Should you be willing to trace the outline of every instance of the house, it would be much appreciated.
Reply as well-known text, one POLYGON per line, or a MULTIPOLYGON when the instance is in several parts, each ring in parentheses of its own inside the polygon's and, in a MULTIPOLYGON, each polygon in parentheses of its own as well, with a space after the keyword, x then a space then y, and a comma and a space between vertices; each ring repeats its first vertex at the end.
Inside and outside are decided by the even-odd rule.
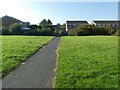
POLYGON ((28 22, 24 22, 13 17, 11 17, 6 15, 2 17, 2 27, 9 27, 15 23, 19 23, 23 25, 24 26, 29 26, 31 24, 28 22))
POLYGON ((57 30, 59 27, 56 25, 52 25, 53 29, 57 30))
POLYGON ((28 22, 24 22, 24 26, 28 27, 29 25, 30 27, 30 23, 28 22))
POLYGON ((54 30, 58 30, 61 25, 59 23, 56 25, 52 25, 52 26, 54 30))
POLYGON ((66 31, 70 31, 68 30, 75 28, 79 25, 89 25, 87 21, 66 21, 66 31))
POLYGON ((99 26, 107 26, 116 27, 120 27, 120 21, 114 20, 93 20, 92 23, 92 25, 99 26))

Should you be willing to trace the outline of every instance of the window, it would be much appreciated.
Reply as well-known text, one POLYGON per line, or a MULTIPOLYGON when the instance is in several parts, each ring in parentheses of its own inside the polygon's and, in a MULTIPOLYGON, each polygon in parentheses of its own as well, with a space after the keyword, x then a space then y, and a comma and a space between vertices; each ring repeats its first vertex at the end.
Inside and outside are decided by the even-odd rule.
POLYGON ((97 26, 101 26, 101 24, 97 24, 97 26))
POLYGON ((72 23, 71 26, 72 27, 73 27, 72 23))

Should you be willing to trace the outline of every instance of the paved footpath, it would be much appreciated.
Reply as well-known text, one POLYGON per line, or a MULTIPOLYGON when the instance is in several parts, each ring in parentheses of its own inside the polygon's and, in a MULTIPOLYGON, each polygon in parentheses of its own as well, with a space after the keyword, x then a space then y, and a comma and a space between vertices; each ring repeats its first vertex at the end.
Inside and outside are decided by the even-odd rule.
POLYGON ((5 88, 52 88, 53 86, 55 71, 54 70, 56 66, 56 56, 57 58, 56 50, 58 46, 60 39, 60 37, 57 37, 51 41, 45 46, 41 49, 35 54, 28 59, 25 63, 25 64, 20 65, 17 69, 13 70, 10 74, 3 79, 2 83, 2 87, 5 88))

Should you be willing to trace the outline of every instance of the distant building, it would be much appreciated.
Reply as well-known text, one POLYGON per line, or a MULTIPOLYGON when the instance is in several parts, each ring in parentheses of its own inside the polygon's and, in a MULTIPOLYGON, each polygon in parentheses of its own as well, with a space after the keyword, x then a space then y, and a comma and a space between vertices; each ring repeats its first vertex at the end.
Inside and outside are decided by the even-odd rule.
POLYGON ((26 27, 30 26, 30 23, 28 22, 24 22, 24 24, 26 27))
POLYGON ((28 22, 24 22, 15 18, 14 18, 6 15, 2 17, 2 27, 8 27, 14 24, 14 23, 18 23, 21 24, 26 27, 30 25, 30 23, 28 22))
POLYGON ((120 21, 114 20, 105 20, 107 21, 103 20, 93 20, 92 23, 92 25, 99 26, 107 26, 116 27, 120 27, 120 21))
POLYGON ((61 25, 59 23, 56 25, 52 25, 52 27, 56 30, 58 30, 61 25))
POLYGON ((79 25, 89 25, 87 21, 66 21, 66 31, 70 30, 71 29, 75 28, 79 25))

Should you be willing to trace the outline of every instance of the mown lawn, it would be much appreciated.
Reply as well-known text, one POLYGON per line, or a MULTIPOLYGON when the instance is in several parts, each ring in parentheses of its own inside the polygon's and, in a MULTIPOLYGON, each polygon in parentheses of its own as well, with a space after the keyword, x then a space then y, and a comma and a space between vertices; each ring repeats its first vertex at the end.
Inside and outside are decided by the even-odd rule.
POLYGON ((68 37, 62 37, 61 40, 60 46, 58 50, 58 54, 59 54, 57 65, 57 69, 56 74, 57 72, 55 83, 55 87, 58 88, 117 88, 118 86, 118 37, 116 36, 84 36, 79 37, 75 36, 71 37, 70 36, 68 37))
POLYGON ((50 41, 53 37, 49 36, 2 36, 2 77, 6 75, 12 70, 22 63, 23 62, 29 57, 33 54, 40 48, 42 47, 50 41))

